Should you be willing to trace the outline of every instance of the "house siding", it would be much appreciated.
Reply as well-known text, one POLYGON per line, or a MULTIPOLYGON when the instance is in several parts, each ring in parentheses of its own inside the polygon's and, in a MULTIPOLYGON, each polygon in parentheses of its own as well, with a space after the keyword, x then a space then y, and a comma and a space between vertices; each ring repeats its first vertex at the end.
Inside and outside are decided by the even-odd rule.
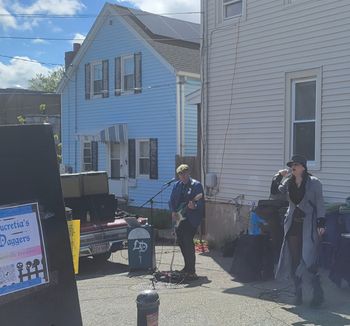
MULTIPOLYGON (((189 104, 184 100, 184 109, 185 113, 184 128, 184 140, 185 144, 184 153, 185 156, 197 156, 197 105, 193 105, 189 104)), ((200 88, 200 81, 196 79, 187 78, 186 82, 184 85, 184 97, 192 93, 200 88)))
MULTIPOLYGON (((139 178, 133 187, 129 187, 129 197, 131 205, 138 206, 147 200, 161 188, 162 184, 174 175, 176 147, 176 75, 155 54, 145 43, 122 22, 120 16, 107 17, 81 60, 73 78, 68 82, 63 90, 62 99, 62 123, 63 159, 64 163, 73 167, 75 171, 81 171, 81 151, 80 144, 75 135, 91 130, 98 130, 117 123, 126 123, 128 127, 128 139, 141 139, 158 138, 158 180, 152 180, 139 178), (142 93, 118 96, 114 96, 114 57, 142 52, 142 78, 143 88, 142 93), (85 88, 84 65, 95 61, 109 59, 109 98, 85 100, 85 88)), ((99 142, 98 147, 99 156, 98 161, 99 170, 107 170, 107 151, 106 144, 99 142)), ((163 195, 163 200, 157 197, 155 207, 166 208, 166 203, 169 192, 163 195)))
MULTIPOLYGON (((268 198, 271 179, 274 173, 285 166, 288 156, 285 152, 286 89, 286 73, 318 68, 322 70, 321 91, 321 153, 320 170, 310 171, 322 180, 326 202, 342 201, 350 195, 350 107, 350 63, 349 59, 350 41, 350 4, 347 0, 341 1, 312 0, 284 5, 284 0, 246 0, 246 14, 244 18, 223 24, 218 21, 219 0, 208 2, 208 17, 207 44, 203 45, 205 56, 203 62, 208 62, 207 71, 208 92, 204 95, 207 124, 207 172, 217 173, 218 179, 218 191, 216 198, 227 202, 239 194, 244 194, 247 202, 268 198)), ((207 11, 205 3, 203 9, 207 11)))

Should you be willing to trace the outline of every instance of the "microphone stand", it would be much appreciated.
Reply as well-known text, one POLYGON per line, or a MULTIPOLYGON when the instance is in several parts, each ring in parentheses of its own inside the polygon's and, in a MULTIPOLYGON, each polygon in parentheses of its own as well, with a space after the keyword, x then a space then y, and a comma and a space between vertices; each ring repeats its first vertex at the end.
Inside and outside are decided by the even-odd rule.
POLYGON ((138 207, 141 208, 142 208, 149 203, 150 203, 151 207, 151 220, 153 217, 153 208, 154 198, 156 197, 164 191, 171 185, 173 181, 165 184, 161 187, 160 191, 159 191, 140 206, 138 207))

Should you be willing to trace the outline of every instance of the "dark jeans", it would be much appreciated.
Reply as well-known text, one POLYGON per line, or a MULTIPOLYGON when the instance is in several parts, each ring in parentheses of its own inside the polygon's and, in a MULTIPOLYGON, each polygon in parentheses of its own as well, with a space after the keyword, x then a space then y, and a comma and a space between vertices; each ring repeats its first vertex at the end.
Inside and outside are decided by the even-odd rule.
POLYGON ((195 248, 193 240, 196 233, 196 228, 192 226, 192 224, 188 220, 184 220, 180 222, 180 223, 176 231, 177 238, 179 247, 180 247, 184 260, 185 265, 183 270, 189 273, 195 273, 195 248))

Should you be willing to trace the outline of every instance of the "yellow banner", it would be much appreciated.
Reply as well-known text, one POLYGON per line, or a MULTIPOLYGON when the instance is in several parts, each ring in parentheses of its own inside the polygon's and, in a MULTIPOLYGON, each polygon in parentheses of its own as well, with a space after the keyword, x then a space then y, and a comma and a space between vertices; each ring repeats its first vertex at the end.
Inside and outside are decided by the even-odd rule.
POLYGON ((79 264, 80 243, 80 220, 69 220, 68 222, 67 220, 70 239, 72 254, 73 259, 73 263, 75 274, 78 274, 79 264))

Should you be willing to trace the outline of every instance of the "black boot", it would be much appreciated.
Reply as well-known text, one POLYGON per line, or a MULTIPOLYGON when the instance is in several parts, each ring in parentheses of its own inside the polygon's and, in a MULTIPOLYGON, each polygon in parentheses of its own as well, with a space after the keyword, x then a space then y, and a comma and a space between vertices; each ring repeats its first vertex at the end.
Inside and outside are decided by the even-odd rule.
POLYGON ((313 291, 313 297, 310 304, 312 308, 313 307, 316 308, 321 306, 324 301, 324 294, 323 290, 321 286, 320 280, 320 276, 317 274, 316 273, 313 277, 312 281, 313 291))
POLYGON ((294 278, 295 292, 295 297, 294 304, 297 305, 301 305, 303 303, 302 294, 302 279, 300 277, 296 277, 294 278))

